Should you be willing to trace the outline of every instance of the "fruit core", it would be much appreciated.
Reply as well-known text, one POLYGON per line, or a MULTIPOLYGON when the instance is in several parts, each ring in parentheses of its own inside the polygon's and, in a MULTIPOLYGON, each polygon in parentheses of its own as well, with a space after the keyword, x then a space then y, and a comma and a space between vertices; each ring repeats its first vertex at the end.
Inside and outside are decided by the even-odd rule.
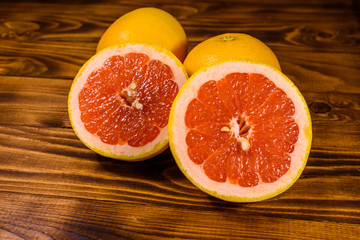
MULTIPOLYGON (((123 101, 124 102, 124 106, 130 107, 134 107, 137 109, 142 109, 143 107, 143 105, 139 102, 138 93, 136 90, 137 84, 136 82, 132 82, 128 87, 128 88, 122 91, 119 95, 123 101)), ((119 98, 118 98, 119 100, 121 99, 119 98)))
POLYGON ((247 137, 249 133, 250 127, 242 116, 237 117, 239 118, 233 118, 230 122, 231 129, 230 127, 225 126, 220 129, 221 132, 230 133, 228 134, 233 134, 234 136, 238 141, 241 145, 242 150, 244 151, 248 151, 249 149, 249 142, 247 137))
POLYGON ((290 154, 294 151, 294 144, 298 141, 299 129, 294 119, 295 108, 292 101, 283 90, 279 88, 269 79, 261 74, 236 72, 228 74, 220 80, 211 80, 204 83, 199 89, 195 98, 190 101, 185 114, 185 124, 187 128, 186 143, 189 158, 200 167, 209 178, 217 182, 227 182, 245 187, 252 187, 262 183, 273 183, 287 172, 291 164, 290 154))
POLYGON ((112 145, 122 145, 127 144, 133 147, 140 147, 154 140, 160 133, 161 129, 167 126, 170 109, 173 101, 178 91, 178 85, 174 80, 174 76, 173 72, 169 66, 158 60, 153 60, 146 54, 133 52, 123 56, 117 55, 108 58, 100 68, 93 71, 89 76, 80 92, 78 101, 79 101, 80 116, 86 130, 90 133, 100 138, 102 142, 112 145))

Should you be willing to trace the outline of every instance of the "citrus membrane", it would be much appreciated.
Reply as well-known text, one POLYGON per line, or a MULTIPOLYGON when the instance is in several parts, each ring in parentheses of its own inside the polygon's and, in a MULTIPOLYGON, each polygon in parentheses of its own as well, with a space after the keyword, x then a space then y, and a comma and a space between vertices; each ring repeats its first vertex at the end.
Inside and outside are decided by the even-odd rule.
POLYGON ((79 139, 87 146, 103 156, 131 161, 146 159, 163 151, 168 145, 168 137, 167 128, 169 112, 173 101, 180 88, 186 81, 187 75, 179 60, 169 51, 158 46, 146 44, 138 44, 128 43, 107 48, 101 51, 94 56, 81 68, 74 81, 70 90, 68 104, 69 114, 72 126, 79 139))
POLYGON ((277 195, 289 188, 299 177, 305 167, 310 149, 312 136, 310 116, 306 102, 297 88, 284 74, 270 66, 252 61, 239 61, 224 62, 201 70, 195 73, 182 88, 174 101, 169 120, 169 130, 170 148, 179 167, 188 179, 203 191, 221 199, 237 202, 247 202, 263 200, 277 195))

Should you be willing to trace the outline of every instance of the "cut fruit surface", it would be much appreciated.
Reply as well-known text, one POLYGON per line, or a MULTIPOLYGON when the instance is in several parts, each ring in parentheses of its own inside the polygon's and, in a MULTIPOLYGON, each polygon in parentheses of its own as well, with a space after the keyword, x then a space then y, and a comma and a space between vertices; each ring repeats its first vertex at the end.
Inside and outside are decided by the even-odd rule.
POLYGON ((250 61, 228 61, 201 70, 194 74, 183 87, 176 98, 171 111, 169 125, 169 134, 171 150, 179 167, 188 179, 205 192, 222 199, 235 202, 258 201, 275 196, 286 190, 298 179, 306 164, 311 145, 312 135, 310 115, 305 101, 298 89, 284 74, 270 66, 250 61))
POLYGON ((167 127, 169 114, 172 103, 181 86, 185 83, 187 76, 184 69, 179 61, 172 53, 160 47, 146 44, 133 44, 129 43, 108 48, 98 53, 87 62, 80 70, 74 81, 70 91, 68 105, 70 118, 74 131, 83 143, 96 152, 102 155, 114 158, 132 161, 146 159, 159 153, 167 147, 168 143, 167 127))

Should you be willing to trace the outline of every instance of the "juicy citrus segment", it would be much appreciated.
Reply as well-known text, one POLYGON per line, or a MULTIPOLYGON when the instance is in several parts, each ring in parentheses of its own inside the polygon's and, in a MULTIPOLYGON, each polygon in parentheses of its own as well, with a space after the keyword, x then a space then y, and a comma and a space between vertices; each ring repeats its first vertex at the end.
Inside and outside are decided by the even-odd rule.
POLYGON ((215 123, 209 122, 200 125, 195 128, 190 130, 186 137, 186 142, 189 147, 188 152, 190 157, 194 162, 198 164, 202 164, 212 153, 222 146, 223 142, 229 138, 228 134, 221 131, 220 129, 226 127, 226 123, 215 123))
POLYGON ((283 91, 279 89, 276 89, 268 98, 268 99, 261 104, 254 112, 249 114, 249 121, 253 123, 258 123, 276 118, 282 117, 286 116, 289 117, 293 115, 295 111, 293 102, 289 99, 283 91))
POLYGON ((249 74, 239 73, 231 73, 221 80, 216 82, 218 92, 219 96, 224 103, 228 110, 230 114, 234 117, 238 116, 240 112, 244 111, 243 110, 244 104, 243 98, 244 99, 247 90, 248 78, 249 74))
MULTIPOLYGON (((224 146, 229 150, 225 154, 227 155, 226 160, 226 168, 225 170, 228 181, 232 184, 238 184, 243 187, 249 187, 256 186, 259 182, 258 173, 257 175, 255 161, 251 161, 251 157, 249 152, 243 151, 237 142, 236 138, 232 137, 228 143, 224 146)), ((211 176, 208 171, 206 175, 211 176)))
POLYGON ((254 114, 258 107, 260 107, 271 94, 275 91, 276 87, 274 83, 264 76, 263 75, 255 74, 249 74, 249 79, 247 93, 243 100, 246 99, 245 110, 244 108, 243 113, 249 116, 250 115, 254 114))
POLYGON ((166 148, 167 142, 167 135, 166 128, 172 103, 182 85, 186 80, 186 73, 178 59, 167 50, 156 46, 141 44, 133 44, 129 43, 108 48, 97 54, 85 64, 76 77, 69 95, 69 114, 74 130, 82 141, 92 149, 101 154, 115 158, 127 160, 136 160, 149 157, 166 148))
POLYGON ((308 156, 311 142, 311 123, 307 106, 303 98, 293 83, 280 72, 266 65, 248 61, 228 61, 202 70, 193 75, 181 90, 175 100, 170 116, 169 134, 170 138, 170 146, 179 167, 190 180, 201 189, 215 196, 232 201, 256 201, 276 195, 285 190, 293 184, 302 172, 308 156))

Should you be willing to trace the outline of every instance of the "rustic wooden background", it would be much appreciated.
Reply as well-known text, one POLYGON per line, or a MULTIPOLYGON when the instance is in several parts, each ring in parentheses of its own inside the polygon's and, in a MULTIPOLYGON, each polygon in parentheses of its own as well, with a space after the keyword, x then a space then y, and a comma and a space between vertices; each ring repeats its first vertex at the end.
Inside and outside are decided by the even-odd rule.
POLYGON ((239 239, 359 239, 360 233, 360 54, 359 1, 342 0, 292 1, 287 0, 197 1, 86 1, 74 0, 53 2, 47 1, 12 1, 0 2, 0 239, 239 239), (312 149, 305 172, 292 188, 275 198, 257 203, 240 204, 228 203, 208 196, 193 186, 179 171, 169 150, 150 160, 138 163, 128 163, 101 157, 85 147, 76 137, 70 125, 67 113, 67 96, 73 78, 83 63, 94 54, 99 37, 111 23, 126 12, 142 6, 154 6, 172 13, 185 28, 189 42, 189 50, 206 38, 226 32, 244 32, 262 40, 272 48, 279 58, 284 73, 290 77, 302 92, 311 110, 314 136, 312 149))

